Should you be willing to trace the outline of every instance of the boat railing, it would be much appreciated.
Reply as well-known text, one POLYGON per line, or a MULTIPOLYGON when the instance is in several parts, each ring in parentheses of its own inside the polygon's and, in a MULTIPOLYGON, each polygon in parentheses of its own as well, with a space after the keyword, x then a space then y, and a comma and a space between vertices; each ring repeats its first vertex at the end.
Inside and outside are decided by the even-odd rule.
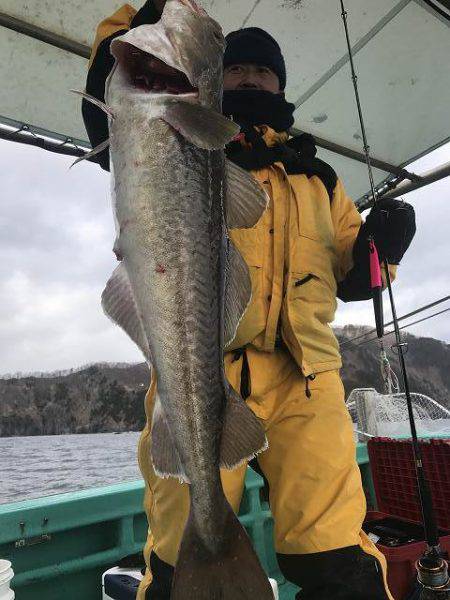
MULTIPOLYGON (((147 537, 147 522, 143 507, 144 481, 135 481, 115 485, 0 505, 0 557, 11 561, 15 574, 12 585, 20 600, 60 600, 62 593, 65 600, 101 600, 101 574, 124 557, 141 552, 147 537)), ((272 542, 273 524, 269 507, 262 497, 263 479, 249 468, 246 480, 245 492, 239 517, 252 539, 261 561, 269 575, 276 578, 281 586, 286 585, 279 571, 272 542)), ((366 491, 372 504, 374 498, 366 444, 357 444, 357 457, 366 491)))

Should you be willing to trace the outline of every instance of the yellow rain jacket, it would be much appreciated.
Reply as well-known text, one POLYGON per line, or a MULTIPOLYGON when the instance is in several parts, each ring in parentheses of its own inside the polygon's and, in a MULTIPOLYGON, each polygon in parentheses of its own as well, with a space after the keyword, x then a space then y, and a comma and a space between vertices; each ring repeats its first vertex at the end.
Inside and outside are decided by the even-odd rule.
MULTIPOLYGON (((236 338, 229 349, 234 349, 250 343, 258 349, 269 352, 274 350, 277 337, 282 339, 299 366, 304 376, 341 367, 338 344, 329 324, 335 319, 337 282, 343 279, 352 266, 352 249, 361 224, 361 217, 339 181, 336 186, 332 203, 323 182, 316 176, 309 178, 305 175, 287 175, 282 163, 276 163, 272 166, 252 173, 269 193, 270 201, 268 209, 255 227, 249 230, 232 230, 230 236, 249 266, 253 291, 252 300, 240 324, 236 338)), ((287 134, 279 134, 269 128, 263 128, 265 142, 269 147, 287 139, 287 134)))

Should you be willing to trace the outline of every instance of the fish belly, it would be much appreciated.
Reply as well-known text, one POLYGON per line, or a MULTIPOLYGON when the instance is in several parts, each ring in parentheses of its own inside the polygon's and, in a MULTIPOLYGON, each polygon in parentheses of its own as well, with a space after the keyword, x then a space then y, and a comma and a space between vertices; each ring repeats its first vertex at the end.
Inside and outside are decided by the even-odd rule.
POLYGON ((216 165, 221 163, 219 154, 200 150, 189 144, 167 124, 155 119, 145 133, 137 131, 134 136, 126 122, 113 130, 111 150, 114 175, 115 212, 118 229, 117 242, 131 285, 141 321, 147 337, 157 378, 158 392, 174 443, 196 496, 211 496, 219 481, 219 452, 221 425, 225 401, 221 343, 223 283, 224 232, 220 177, 224 174, 216 165))

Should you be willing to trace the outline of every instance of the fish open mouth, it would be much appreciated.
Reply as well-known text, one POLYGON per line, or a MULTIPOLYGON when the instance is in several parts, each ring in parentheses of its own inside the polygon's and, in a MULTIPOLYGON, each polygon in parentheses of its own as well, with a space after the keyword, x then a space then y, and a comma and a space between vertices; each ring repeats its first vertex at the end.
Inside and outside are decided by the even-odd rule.
POLYGON ((131 85, 141 91, 154 94, 167 94, 178 95, 193 94, 198 95, 198 89, 191 84, 187 76, 182 72, 173 68, 154 56, 144 52, 131 45, 127 45, 126 54, 126 58, 123 62, 127 76, 131 85))

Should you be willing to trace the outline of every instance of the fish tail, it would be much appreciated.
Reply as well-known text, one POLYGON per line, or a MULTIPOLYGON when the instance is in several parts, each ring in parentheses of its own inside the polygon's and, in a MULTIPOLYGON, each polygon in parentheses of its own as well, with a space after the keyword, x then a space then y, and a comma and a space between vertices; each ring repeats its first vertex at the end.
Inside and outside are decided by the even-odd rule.
POLYGON ((269 580, 260 563, 249 538, 227 501, 224 499, 225 522, 223 543, 215 551, 209 550, 200 536, 191 510, 181 544, 172 587, 171 600, 246 600, 253 598, 260 600, 274 600, 274 595, 269 580))

